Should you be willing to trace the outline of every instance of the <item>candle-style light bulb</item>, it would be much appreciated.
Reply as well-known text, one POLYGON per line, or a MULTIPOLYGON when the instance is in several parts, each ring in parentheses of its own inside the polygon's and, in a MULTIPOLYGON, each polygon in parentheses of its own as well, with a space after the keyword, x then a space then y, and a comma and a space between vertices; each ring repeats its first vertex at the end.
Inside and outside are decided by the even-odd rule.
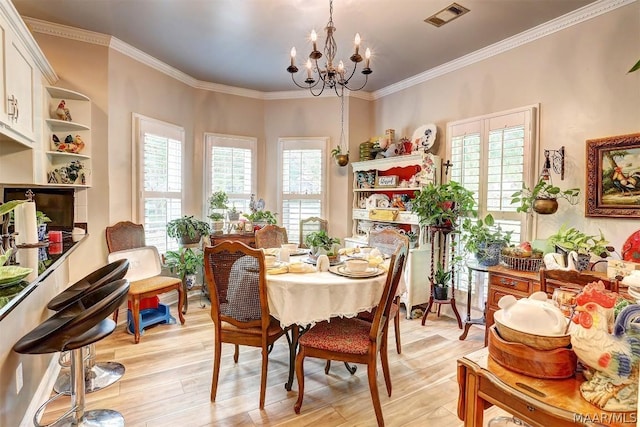
POLYGON ((312 64, 310 59, 307 59, 306 65, 307 71, 307 77, 310 79, 312 76, 312 64))
POLYGON ((342 60, 340 60, 338 66, 338 73, 342 78, 344 75, 344 65, 342 60))
POLYGON ((366 63, 365 68, 369 68, 371 53, 370 49, 368 47, 365 52, 366 63))
POLYGON ((313 51, 316 51, 317 49, 316 40, 317 42, 317 33, 314 31, 316 30, 312 30, 310 37, 313 44, 313 51))
POLYGON ((359 53, 359 49, 361 41, 361 37, 360 37, 359 33, 356 33, 354 42, 355 44, 355 53, 356 55, 359 53))
POLYGON ((296 54, 296 50, 295 47, 292 47, 290 54, 291 58, 291 66, 294 66, 295 58, 296 54))

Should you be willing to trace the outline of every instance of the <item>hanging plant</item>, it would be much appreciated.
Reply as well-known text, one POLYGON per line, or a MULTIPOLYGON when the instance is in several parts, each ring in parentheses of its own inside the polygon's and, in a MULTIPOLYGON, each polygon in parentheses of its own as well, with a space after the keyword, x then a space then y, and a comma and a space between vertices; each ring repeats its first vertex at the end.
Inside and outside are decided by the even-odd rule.
POLYGON ((336 146, 331 152, 331 154, 335 161, 338 166, 342 167, 346 166, 349 162, 349 153, 342 153, 342 150, 340 146, 336 146))

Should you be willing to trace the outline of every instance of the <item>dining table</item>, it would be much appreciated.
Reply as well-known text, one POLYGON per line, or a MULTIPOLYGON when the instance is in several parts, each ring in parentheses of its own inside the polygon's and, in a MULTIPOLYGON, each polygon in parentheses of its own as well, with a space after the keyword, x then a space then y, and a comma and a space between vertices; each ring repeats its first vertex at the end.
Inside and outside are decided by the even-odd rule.
MULTIPOLYGON (((336 274, 336 265, 329 271, 316 271, 315 267, 306 269, 307 273, 296 273, 270 274, 267 269, 267 291, 270 314, 279 321, 282 327, 297 326, 302 333, 316 323, 336 317, 355 317, 359 312, 368 311, 378 305, 386 282, 388 259, 382 264, 380 273, 371 277, 350 277, 346 275, 336 274)), ((285 386, 290 391, 293 379, 293 366, 290 366, 289 380, 285 386)), ((406 290, 406 285, 402 276, 398 288, 398 295, 406 290)), ((307 257, 291 257, 290 263, 305 262, 307 257)))

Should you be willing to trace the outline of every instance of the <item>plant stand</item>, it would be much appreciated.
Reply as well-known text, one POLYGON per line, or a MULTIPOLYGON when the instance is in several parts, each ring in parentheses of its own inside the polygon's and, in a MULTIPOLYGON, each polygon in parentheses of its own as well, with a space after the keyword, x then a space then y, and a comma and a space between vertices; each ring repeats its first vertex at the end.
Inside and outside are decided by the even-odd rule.
MULTIPOLYGON (((450 305, 456 317, 458 323, 458 327, 462 330, 462 321, 455 302, 455 272, 452 267, 451 288, 452 286, 451 298, 444 300, 439 300, 435 298, 434 274, 435 268, 435 240, 437 235, 441 243, 442 257, 441 262, 443 266, 447 265, 447 239, 453 230, 453 227, 444 227, 428 226, 428 232, 430 233, 431 249, 431 274, 430 278, 431 286, 431 291, 427 307, 423 315, 421 322, 422 326, 425 326, 426 319, 431 310, 433 304, 438 304, 437 314, 439 317, 441 307, 444 303, 450 305)), ((453 247, 451 247, 451 260, 455 256, 453 247)))

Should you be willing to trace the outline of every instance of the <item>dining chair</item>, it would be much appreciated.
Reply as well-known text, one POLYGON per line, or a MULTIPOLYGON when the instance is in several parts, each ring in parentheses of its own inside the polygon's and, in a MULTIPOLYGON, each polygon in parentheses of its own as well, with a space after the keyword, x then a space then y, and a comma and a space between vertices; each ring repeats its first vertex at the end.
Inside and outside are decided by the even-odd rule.
POLYGON ((289 344, 290 356, 290 364, 294 364, 295 352, 295 343, 298 338, 298 327, 290 327, 283 329, 278 321, 269 314, 265 260, 263 251, 251 248, 240 242, 225 241, 217 245, 204 247, 205 277, 211 300, 211 316, 214 326, 214 360, 211 393, 211 402, 216 399, 221 359, 222 343, 229 343, 235 345, 234 362, 238 362, 240 345, 262 348, 262 363, 259 408, 264 409, 268 362, 268 356, 276 340, 285 335, 289 344), (292 330, 292 337, 286 332, 292 330))
POLYGON ((305 241, 306 238, 310 233, 320 231, 328 231, 328 220, 318 217, 309 217, 300 220, 299 231, 299 246, 302 248, 307 248, 305 241))
POLYGON ((108 252, 114 252, 122 250, 137 248, 146 246, 145 241, 144 227, 142 224, 138 224, 128 221, 121 221, 112 226, 106 227, 105 232, 108 252))
POLYGON ((540 290, 545 292, 551 296, 556 289, 562 287, 567 287, 577 289, 581 289, 587 284, 593 282, 602 281, 607 289, 614 292, 618 292, 619 288, 619 282, 615 279, 608 279, 600 275, 585 271, 581 272, 574 270, 560 270, 562 269, 549 270, 545 268, 539 269, 540 286, 540 290))
POLYGON ((271 224, 269 224, 255 232, 255 240, 256 248, 280 248, 283 243, 288 243, 287 231, 286 228, 271 224))
MULTIPOLYGON (((369 235, 368 246, 376 248, 384 255, 391 256, 399 246, 403 246, 408 250, 409 244, 409 240, 407 236, 392 229, 385 229, 383 230, 371 231, 369 235)), ((401 354, 400 319, 400 296, 395 296, 391 309, 391 314, 394 320, 394 325, 397 353, 401 354)), ((370 313, 365 312, 359 314, 360 318, 371 319, 374 315, 375 311, 370 313)))
POLYGON ((377 385, 377 355, 380 354, 382 368, 388 395, 391 396, 392 390, 387 352, 387 324, 390 317, 390 313, 407 255, 407 247, 400 245, 396 251, 391 257, 389 269, 382 294, 373 321, 369 322, 356 318, 348 318, 338 317, 318 323, 299 337, 299 349, 295 365, 299 391, 298 398, 294 406, 295 411, 299 415, 304 395, 304 358, 310 357, 347 362, 366 364, 368 371, 368 381, 376 418, 379 426, 383 426, 384 422, 377 385))

